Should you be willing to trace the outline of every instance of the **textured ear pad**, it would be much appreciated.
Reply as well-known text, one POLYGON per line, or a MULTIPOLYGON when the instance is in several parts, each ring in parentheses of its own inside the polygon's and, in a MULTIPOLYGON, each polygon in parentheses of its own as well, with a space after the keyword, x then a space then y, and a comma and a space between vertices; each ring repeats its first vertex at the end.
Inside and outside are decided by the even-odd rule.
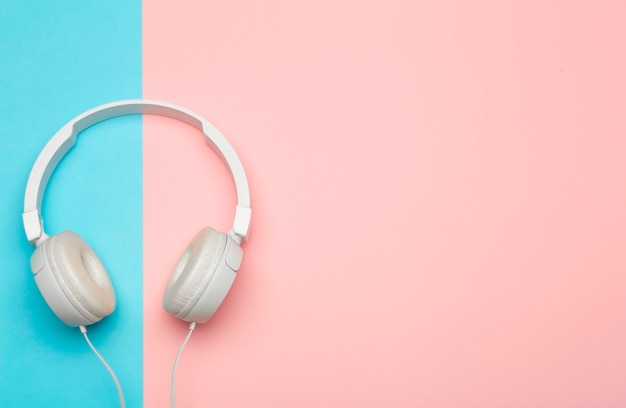
POLYGON ((178 317, 186 315, 198 301, 207 287, 220 262, 226 247, 227 238, 225 234, 206 226, 194 238, 184 252, 168 282, 163 301, 163 306, 166 311, 178 317))
POLYGON ((72 231, 67 230, 49 238, 41 244, 44 248, 44 253, 56 281, 71 304, 79 311, 83 310, 95 316, 99 319, 112 313, 115 308, 116 301, 111 282, 105 269, 98 257, 85 241, 72 231))

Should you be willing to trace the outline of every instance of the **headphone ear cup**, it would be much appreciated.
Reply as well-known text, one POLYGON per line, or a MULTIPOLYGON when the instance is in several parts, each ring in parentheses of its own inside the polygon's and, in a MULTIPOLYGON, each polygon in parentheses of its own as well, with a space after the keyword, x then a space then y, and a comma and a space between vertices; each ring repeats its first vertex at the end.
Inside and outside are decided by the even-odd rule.
POLYGON ((66 323, 73 326, 83 325, 95 323, 113 312, 115 308, 116 300, 112 285, 105 268, 93 250, 82 238, 72 231, 67 230, 47 239, 37 248, 31 259, 31 264, 38 285, 45 299, 55 313, 66 323))
POLYGON ((166 311, 180 318, 185 318, 198 302, 205 291, 222 260, 227 242, 227 235, 207 226, 197 234, 186 249, 177 264, 174 271, 167 284, 163 301, 163 306, 166 311))

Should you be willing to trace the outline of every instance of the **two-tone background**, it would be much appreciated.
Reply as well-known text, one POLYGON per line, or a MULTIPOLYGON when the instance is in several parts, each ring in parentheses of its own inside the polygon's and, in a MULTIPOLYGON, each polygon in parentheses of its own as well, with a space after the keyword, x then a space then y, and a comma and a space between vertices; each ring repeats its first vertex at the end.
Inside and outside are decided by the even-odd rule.
MULTIPOLYGON (((58 322, 39 294, 27 266, 31 252, 20 225, 24 188, 36 155, 59 127, 85 109, 114 100, 145 97, 181 104, 208 118, 232 141, 248 172, 253 202, 253 227, 238 280, 217 316, 194 333, 179 367, 178 400, 180 407, 625 407, 626 395, 626 6, 620 1, 286 1, 1 1, 0 17, 0 405, 8 407, 112 407, 118 404, 114 384, 77 331, 58 322)), ((72 228, 91 243, 109 270, 119 299, 116 313, 88 330, 94 343, 118 373, 130 407, 167 407, 171 366, 187 327, 160 309, 165 282, 180 253, 197 230, 207 224, 227 231, 234 211, 234 189, 226 170, 193 129, 165 118, 124 117, 87 130, 53 176, 43 205, 47 229, 53 233, 72 228)))

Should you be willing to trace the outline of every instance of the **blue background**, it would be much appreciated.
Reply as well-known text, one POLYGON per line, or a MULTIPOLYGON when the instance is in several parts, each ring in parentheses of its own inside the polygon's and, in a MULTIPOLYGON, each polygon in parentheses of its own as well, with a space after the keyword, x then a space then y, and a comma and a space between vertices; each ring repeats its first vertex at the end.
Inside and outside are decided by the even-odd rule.
MULTIPOLYGON (((0 238, 0 257, 2 268, 0 278, 0 405, 4 407, 79 407, 118 407, 118 396, 110 376, 88 347, 77 328, 67 327, 56 318, 40 296, 29 268, 32 248, 26 240, 21 221, 24 190, 31 167, 46 142, 62 125, 78 114, 97 105, 115 100, 142 97, 141 2, 134 0, 98 2, 70 1, 2 1, 0 5, 0 238)), ((115 370, 123 386, 128 407, 142 406, 142 206, 141 117, 135 116, 109 121, 82 132, 75 147, 61 163, 48 185, 43 212, 48 234, 71 228, 91 244, 109 271, 117 296, 117 309, 113 315, 88 328, 91 340, 115 370)))

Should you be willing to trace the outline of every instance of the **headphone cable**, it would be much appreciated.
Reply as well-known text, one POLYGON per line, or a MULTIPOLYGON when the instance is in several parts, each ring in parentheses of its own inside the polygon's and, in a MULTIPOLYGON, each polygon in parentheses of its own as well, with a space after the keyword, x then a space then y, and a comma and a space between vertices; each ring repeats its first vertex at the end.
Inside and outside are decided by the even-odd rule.
POLYGON ((121 385, 113 370, 106 361, 100 354, 88 338, 87 331, 86 327, 81 325, 79 328, 85 339, 91 349, 103 364, 110 374, 114 381, 119 395, 121 408, 125 408, 126 406, 122 389, 121 385))
POLYGON ((176 403, 175 400, 175 380, 178 363, 183 351, 193 332, 196 326, 196 322, 191 322, 189 327, 189 331, 182 344, 176 356, 172 372, 171 383, 171 408, 175 408, 176 403))

